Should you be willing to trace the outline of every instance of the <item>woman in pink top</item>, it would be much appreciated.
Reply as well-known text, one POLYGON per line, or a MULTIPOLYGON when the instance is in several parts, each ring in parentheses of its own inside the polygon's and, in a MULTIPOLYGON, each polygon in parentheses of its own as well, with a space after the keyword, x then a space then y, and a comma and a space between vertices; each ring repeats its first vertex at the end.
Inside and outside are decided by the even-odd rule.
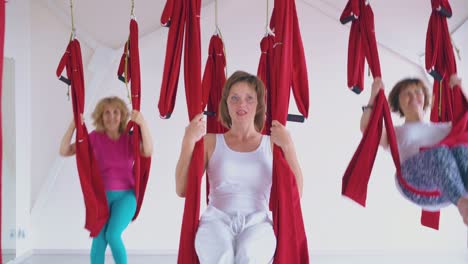
MULTIPOLYGON (((134 190, 133 164, 134 160, 132 136, 124 132, 129 118, 140 126, 141 130, 142 140, 140 149, 143 156, 152 156, 152 140, 146 123, 141 113, 135 110, 130 113, 124 101, 117 97, 108 97, 100 100, 92 114, 93 122, 96 128, 89 136, 95 157, 98 163, 101 176, 105 187, 107 199, 110 211, 110 216, 108 221, 97 237, 93 239, 91 251, 91 264, 104 264, 105 251, 109 243, 116 264, 127 264, 126 250, 121 237, 122 233, 131 221, 136 211, 136 200, 134 190)), ((71 156, 75 154, 75 143, 70 143, 76 125, 72 121, 62 140, 60 148, 60 156, 71 156)))

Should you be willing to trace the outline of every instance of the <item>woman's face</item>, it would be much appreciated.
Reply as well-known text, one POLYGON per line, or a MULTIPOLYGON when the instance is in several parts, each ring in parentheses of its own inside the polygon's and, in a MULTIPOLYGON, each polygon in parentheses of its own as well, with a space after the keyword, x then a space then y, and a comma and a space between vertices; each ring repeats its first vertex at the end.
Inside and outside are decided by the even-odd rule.
POLYGON ((233 124, 235 123, 254 122, 258 101, 256 91, 248 83, 244 82, 238 82, 231 87, 227 100, 228 111, 231 118, 233 124))
POLYGON ((119 108, 115 105, 111 104, 107 104, 106 106, 105 104, 104 110, 102 114, 103 125, 105 130, 108 132, 118 132, 121 120, 121 112, 119 108))
POLYGON ((422 113, 423 111, 425 98, 423 88, 417 85, 410 85, 402 90, 399 95, 399 102, 401 110, 405 116, 407 116, 422 113))

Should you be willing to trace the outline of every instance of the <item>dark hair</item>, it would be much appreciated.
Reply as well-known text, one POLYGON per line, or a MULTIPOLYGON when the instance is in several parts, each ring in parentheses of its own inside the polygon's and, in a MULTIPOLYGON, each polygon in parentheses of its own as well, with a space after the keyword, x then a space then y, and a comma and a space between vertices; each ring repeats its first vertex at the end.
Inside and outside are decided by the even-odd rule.
POLYGON ((424 96, 424 101, 423 110, 426 110, 429 105, 429 100, 430 98, 428 89, 420 79, 414 78, 406 78, 404 79, 399 81, 392 89, 388 97, 389 104, 392 112, 399 113, 401 117, 404 117, 404 113, 402 111, 400 106, 399 97, 402 91, 408 87, 412 85, 414 85, 422 88, 424 96))
POLYGON ((254 89, 257 95, 257 102, 258 100, 254 121, 256 129, 260 132, 263 128, 265 121, 266 104, 265 99, 265 87, 262 81, 256 76, 243 71, 236 71, 228 78, 223 88, 222 95, 219 106, 219 120, 225 127, 230 128, 232 124, 232 120, 229 114, 227 103, 228 96, 231 89, 234 84, 241 82, 247 83, 250 87, 254 89))

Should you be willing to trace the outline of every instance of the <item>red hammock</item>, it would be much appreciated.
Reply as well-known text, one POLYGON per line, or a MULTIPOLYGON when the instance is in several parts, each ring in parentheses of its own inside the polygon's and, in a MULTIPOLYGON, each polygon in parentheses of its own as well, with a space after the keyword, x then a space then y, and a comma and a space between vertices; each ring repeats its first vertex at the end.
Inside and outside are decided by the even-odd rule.
POLYGON ((468 108, 460 87, 454 87, 454 89, 450 89, 449 84, 449 79, 452 74, 456 74, 457 68, 447 22, 447 18, 450 18, 452 14, 451 6, 447 0, 431 0, 432 11, 429 22, 426 40, 426 55, 425 60, 426 70, 434 77, 433 94, 434 103, 431 112, 431 121, 436 122, 445 122, 459 119, 461 114, 463 114, 463 110, 468 108))
MULTIPOLYGON (((3 58, 4 51, 4 43, 5 23, 5 2, 0 0, 0 58, 3 58)), ((3 149, 3 145, 2 143, 3 139, 2 134, 2 97, 2 91, 3 69, 3 59, 0 62, 0 149, 3 149)), ((2 226, 2 212, 1 214, 2 208, 2 161, 3 163, 2 153, 0 153, 0 227, 2 226)), ((2 254, 0 254, 0 263, 2 263, 2 254)), ((2 246, 0 240, 0 251, 2 251, 2 246)), ((1 227, 0 230, 0 238, 2 233, 1 227)))
POLYGON ((203 100, 203 105, 207 105, 207 133, 223 133, 228 130, 218 121, 218 110, 220 99, 221 101, 223 87, 226 81, 226 76, 225 72, 226 64, 226 59, 224 53, 224 47, 222 39, 217 35, 213 35, 210 41, 207 59, 202 82, 203 100))
POLYGON ((163 76, 158 106, 161 118, 170 118, 174 108, 179 78, 184 33, 184 29, 187 17, 187 1, 181 0, 167 0, 161 18, 161 24, 164 26, 169 27, 168 40, 167 39, 166 53, 163 76))
MULTIPOLYGON (((140 111, 141 95, 141 86, 140 69, 139 56, 138 33, 138 25, 135 19, 131 19, 130 24, 130 34, 129 39, 126 43, 124 49, 124 53, 122 56, 118 70, 118 76, 127 84, 130 80, 131 84, 131 95, 132 109, 140 111)), ((139 127, 135 122, 131 121, 127 126, 127 130, 132 129, 133 133, 134 161, 133 172, 135 179, 135 184, 134 189, 137 202, 137 208, 133 220, 137 218, 141 208, 148 180, 151 162, 151 157, 145 157, 141 156, 140 146, 141 138, 141 132, 139 127)))
POLYGON ((85 228, 90 231, 90 236, 93 237, 97 236, 109 217, 109 211, 104 187, 99 170, 98 165, 89 142, 88 132, 85 124, 81 122, 81 116, 84 111, 84 103, 85 95, 83 69, 81 51, 80 45, 78 39, 74 39, 69 42, 66 51, 59 64, 56 72, 57 76, 64 80, 60 73, 66 68, 69 85, 71 85, 72 102, 74 118, 76 129, 76 159, 79 176, 85 204, 86 214, 85 228))
POLYGON ((272 106, 271 105, 271 84, 273 76, 273 48, 275 39, 273 35, 269 34, 263 38, 260 43, 261 53, 259 64, 257 72, 258 77, 262 80, 265 86, 266 92, 265 94, 266 98, 266 114, 265 125, 262 132, 263 134, 270 135, 271 133, 270 129, 271 129, 272 118, 271 113, 272 106))
POLYGON ((349 0, 339 20, 344 24, 352 21, 352 23, 349 37, 348 54, 348 62, 347 66, 348 72, 348 87, 354 92, 358 94, 361 93, 364 88, 364 60, 367 60, 370 69, 374 78, 381 77, 381 72, 378 51, 376 42, 374 20, 374 15, 370 4, 365 0, 349 0))
MULTIPOLYGON (((405 181, 401 175, 400 160, 398 152, 398 147, 392 122, 389 108, 383 91, 380 91, 375 101, 369 124, 364 133, 358 148, 353 157, 343 177, 342 186, 342 194, 348 197, 363 206, 366 204, 367 191, 367 187, 382 133, 382 119, 384 120, 389 144, 396 171, 398 181, 405 189, 424 196, 440 196, 439 190, 422 191, 415 188, 405 181)), ((453 127, 449 135, 438 144, 443 145, 452 146, 458 144, 468 144, 468 114, 465 108, 465 113, 460 120, 453 127)), ((438 230, 439 219, 432 214, 425 214, 421 220, 421 224, 438 230)))
MULTIPOLYGON (((306 118, 308 114, 308 87, 307 74, 295 4, 294 0, 275 0, 271 24, 275 27, 275 35, 273 47, 270 37, 263 41, 267 47, 272 48, 273 56, 262 54, 259 70, 260 74, 267 73, 261 77, 270 86, 269 90, 271 98, 271 119, 276 120, 285 125, 288 115, 289 101, 292 84, 294 94, 299 110, 306 118), (263 63, 274 62, 269 65, 263 63)), ((270 208, 273 213, 273 226, 277 239, 277 247, 273 263, 309 263, 308 249, 301 209, 299 194, 295 177, 284 157, 284 154, 278 146, 274 146, 273 153, 273 175, 270 199, 270 208)))
MULTIPOLYGON (((203 95, 201 83, 201 51, 200 28, 200 17, 201 5, 200 0, 167 0, 161 19, 163 25, 170 26, 169 31, 161 92, 158 106, 161 116, 166 118, 170 117, 174 107, 177 84, 179 76, 181 55, 182 55, 182 43, 185 42, 184 55, 184 74, 186 97, 189 119, 192 120, 194 116, 202 112, 205 107, 203 100, 203 95), (184 41, 181 38, 185 37, 184 41)), ((188 171, 186 196, 179 247, 178 263, 183 264, 193 264, 198 263, 198 258, 195 251, 195 237, 199 222, 200 200, 200 192, 201 180, 203 173, 203 156, 204 158, 203 138, 196 143, 188 171)))
MULTIPOLYGON (((400 161, 388 104, 388 103, 382 90, 374 103, 374 108, 367 128, 357 150, 354 155, 343 177, 342 190, 342 194, 349 197, 364 207, 367 193, 367 186, 375 159, 382 131, 382 118, 385 122, 388 138, 394 162, 397 169, 397 177, 400 182, 406 189, 422 195, 439 195, 439 191, 432 191, 426 192, 418 190, 411 186, 401 177, 400 168, 400 161)), ((367 59, 369 66, 374 78, 381 77, 381 73, 375 36, 374 22, 373 13, 369 3, 364 0, 349 0, 342 14, 340 19, 343 24, 353 20, 351 28, 348 52, 348 86, 353 87, 354 92, 358 93, 362 92, 363 76, 364 53, 367 59), (355 64, 359 66, 354 68, 355 64)), ((438 213, 424 211, 421 220, 422 224, 434 228, 438 228, 438 213)))
MULTIPOLYGON (((433 90, 433 101, 430 118, 434 122, 440 122, 455 121, 461 118, 464 112, 464 109, 468 109, 468 105, 462 92, 460 87, 449 88, 449 79, 451 75, 456 73, 457 68, 452 46, 450 34, 446 20, 452 16, 452 10, 448 0, 431 0, 432 12, 429 21, 426 39, 426 51, 425 62, 426 70, 434 77, 433 90)), ((422 222, 437 222, 440 216, 440 212, 429 212, 423 211, 422 218, 422 222)))
MULTIPOLYGON (((228 129, 221 124, 218 119, 218 108, 220 100, 221 100, 223 87, 226 81, 226 74, 225 70, 226 66, 226 60, 224 52, 224 45, 222 39, 217 35, 213 35, 210 41, 207 60, 202 81, 203 101, 203 105, 207 105, 207 133, 225 133, 228 129)), ((208 204, 209 192, 210 187, 208 174, 206 177, 206 199, 208 204)))

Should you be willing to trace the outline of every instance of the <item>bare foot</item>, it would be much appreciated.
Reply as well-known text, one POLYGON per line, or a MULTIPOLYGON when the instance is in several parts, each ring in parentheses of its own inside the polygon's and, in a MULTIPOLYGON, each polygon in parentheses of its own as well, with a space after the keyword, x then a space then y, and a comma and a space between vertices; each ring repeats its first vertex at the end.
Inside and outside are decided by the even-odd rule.
POLYGON ((466 225, 468 225, 468 197, 465 196, 460 198, 457 203, 457 207, 462 217, 465 224, 466 225))

